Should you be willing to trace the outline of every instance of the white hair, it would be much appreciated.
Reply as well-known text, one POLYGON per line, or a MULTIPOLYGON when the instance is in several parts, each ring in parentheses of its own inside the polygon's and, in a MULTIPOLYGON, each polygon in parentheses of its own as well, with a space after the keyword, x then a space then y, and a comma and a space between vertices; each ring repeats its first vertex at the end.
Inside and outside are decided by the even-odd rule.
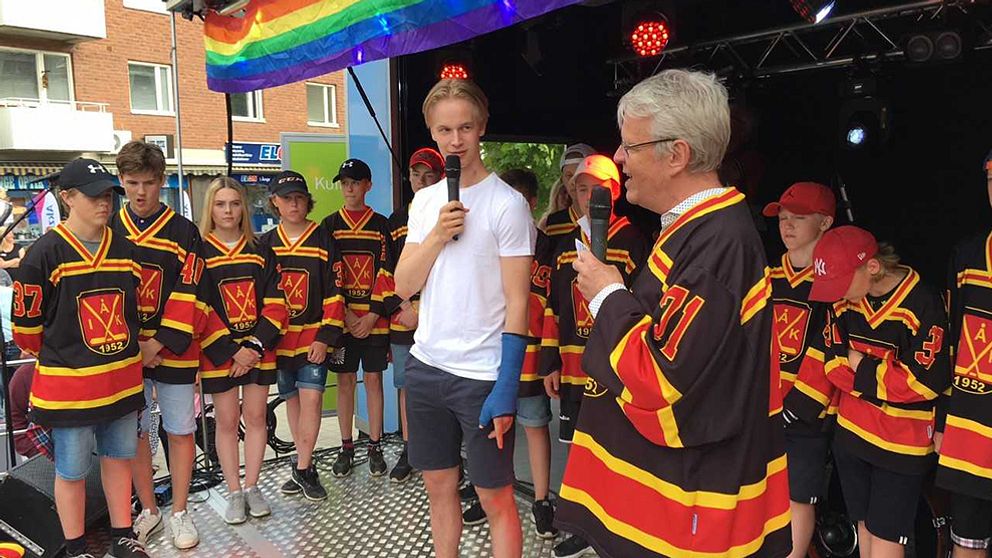
MULTIPOLYGON (((619 102, 617 111, 618 123, 621 127, 625 117, 651 118, 652 139, 677 138, 686 142, 690 148, 690 159, 687 170, 692 173, 710 172, 718 169, 722 161, 730 139, 731 128, 727 89, 717 79, 714 74, 701 72, 672 69, 664 71, 637 84, 619 102)), ((656 152, 660 155, 670 150, 671 142, 657 144, 656 152)))

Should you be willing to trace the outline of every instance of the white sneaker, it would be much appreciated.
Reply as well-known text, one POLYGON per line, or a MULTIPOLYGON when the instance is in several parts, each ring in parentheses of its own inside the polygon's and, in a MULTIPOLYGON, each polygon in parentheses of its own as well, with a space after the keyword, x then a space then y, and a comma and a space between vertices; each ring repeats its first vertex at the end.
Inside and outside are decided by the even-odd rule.
POLYGON ((259 518, 267 516, 271 513, 271 509, 260 490, 256 485, 245 489, 245 496, 249 512, 252 517, 259 518))
POLYGON ((154 534, 163 529, 164 525, 161 511, 153 515, 148 508, 142 510, 133 523, 132 527, 138 541, 142 544, 146 544, 149 538, 154 534))
POLYGON ((240 524, 247 521, 245 494, 242 490, 228 494, 227 500, 228 504, 224 518, 225 522, 232 525, 240 524))
POLYGON ((169 517, 169 527, 172 534, 173 545, 178 549, 183 550, 195 547, 199 542, 199 538, 197 530, 191 516, 184 510, 174 514, 169 517))

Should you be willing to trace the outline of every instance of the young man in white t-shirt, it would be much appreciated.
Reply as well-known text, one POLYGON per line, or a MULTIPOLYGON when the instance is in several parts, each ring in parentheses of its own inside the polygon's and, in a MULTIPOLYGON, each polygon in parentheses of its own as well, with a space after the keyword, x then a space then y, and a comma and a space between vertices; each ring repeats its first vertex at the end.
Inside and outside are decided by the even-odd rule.
POLYGON ((407 241, 395 272, 396 292, 403 300, 421 291, 420 318, 406 372, 410 464, 423 472, 431 509, 431 526, 437 558, 456 558, 462 525, 458 487, 461 443, 466 445, 470 476, 490 523, 493 553, 496 558, 520 557, 522 550, 521 528, 513 493, 513 422, 516 411, 519 377, 526 347, 527 315, 531 265, 536 235, 529 208, 523 196, 486 169, 481 160, 479 138, 485 133, 489 104, 480 88, 468 80, 442 80, 429 92, 423 106, 424 118, 442 155, 457 155, 461 162, 460 201, 449 202, 444 180, 417 192, 411 207, 407 241))

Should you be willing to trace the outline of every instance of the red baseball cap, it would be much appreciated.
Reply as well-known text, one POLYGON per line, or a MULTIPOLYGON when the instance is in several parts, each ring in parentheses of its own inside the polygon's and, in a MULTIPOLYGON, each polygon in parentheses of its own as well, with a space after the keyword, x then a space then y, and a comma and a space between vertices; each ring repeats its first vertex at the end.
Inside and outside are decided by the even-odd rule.
POLYGON ((444 159, 437 150, 427 147, 416 150, 411 156, 409 163, 409 167, 411 168, 418 164, 422 164, 427 166, 439 174, 440 177, 444 177, 444 159))
POLYGON ((783 207, 793 213, 801 215, 807 215, 816 213, 834 217, 836 209, 836 199, 831 189, 825 185, 813 182, 797 182, 790 186, 782 195, 779 201, 770 203, 763 209, 763 214, 768 217, 776 217, 783 207))
POLYGON ((878 246, 875 238, 869 231, 853 226, 847 225, 828 230, 816 244, 813 254, 814 280, 809 297, 812 301, 832 303, 842 299, 851 285, 855 271, 878 253, 878 246))

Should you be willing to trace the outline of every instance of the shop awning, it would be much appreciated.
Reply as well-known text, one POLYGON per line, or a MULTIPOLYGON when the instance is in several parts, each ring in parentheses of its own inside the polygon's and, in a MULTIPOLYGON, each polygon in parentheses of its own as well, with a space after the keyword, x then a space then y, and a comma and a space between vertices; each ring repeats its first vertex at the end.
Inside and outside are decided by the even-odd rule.
POLYGON ((8 163, 0 162, 0 175, 29 176, 44 176, 61 170, 66 163, 54 162, 40 162, 8 163))

